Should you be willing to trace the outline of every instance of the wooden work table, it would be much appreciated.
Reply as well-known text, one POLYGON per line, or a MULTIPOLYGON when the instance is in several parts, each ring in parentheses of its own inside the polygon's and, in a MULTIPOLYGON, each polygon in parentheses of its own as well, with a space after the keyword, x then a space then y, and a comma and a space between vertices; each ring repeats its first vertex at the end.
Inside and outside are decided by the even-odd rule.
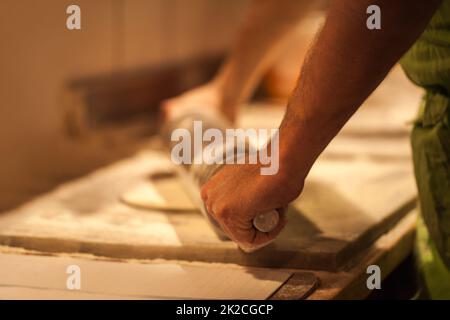
MULTIPOLYGON (((253 255, 247 255, 238 250, 235 244, 218 240, 201 215, 195 212, 169 213, 159 209, 135 208, 120 201, 123 193, 138 186, 152 184, 148 177, 156 172, 170 170, 170 164, 153 139, 137 154, 63 185, 16 208, 0 215, 0 260, 9 268, 0 268, 0 298, 138 298, 193 298, 350 299, 367 298, 367 267, 374 264, 380 266, 382 279, 386 277, 413 251, 416 211, 416 190, 413 177, 408 138, 409 128, 403 124, 413 116, 417 99, 401 88, 394 76, 393 82, 376 94, 357 113, 325 151, 311 172, 301 197, 292 204, 288 216, 289 223, 275 243, 253 255), (102 281, 90 281, 90 292, 68 292, 65 288, 66 273, 63 266, 68 263, 80 263, 102 281), (115 275, 136 283, 136 288, 111 283, 108 279, 115 275), (39 266, 43 276, 27 278, 29 264, 39 266), (152 287, 161 278, 167 279, 167 286, 160 284, 159 291, 152 287), (152 283, 145 285, 132 275, 140 275, 152 283), (202 276, 209 277, 210 285, 201 286, 202 276), (17 278, 16 268, 24 275, 17 278), (108 274, 104 270, 115 270, 108 274)), ((283 114, 283 108, 254 105, 242 115, 240 127, 276 128, 283 114)))
POLYGON ((384 155, 394 163, 380 163, 369 156, 356 156, 350 160, 334 159, 333 155, 349 145, 345 136, 335 142, 315 168, 301 198, 293 203, 287 217, 291 224, 271 246, 249 255, 238 250, 233 242, 219 240, 202 216, 196 212, 165 212, 161 209, 136 208, 123 203, 120 197, 127 190, 148 181, 149 173, 156 169, 167 168, 168 162, 157 149, 145 150, 132 157, 96 171, 89 175, 62 185, 56 189, 0 216, 0 231, 1 259, 11 267, 0 270, 0 281, 12 281, 15 275, 14 271, 23 267, 20 286, 16 282, 6 283, 9 289, 2 288, 4 297, 18 298, 22 294, 30 298, 41 298, 45 287, 45 297, 76 298, 236 298, 306 299, 363 298, 369 294, 366 284, 368 266, 375 264, 380 267, 382 278, 386 277, 412 251, 415 220, 415 189, 408 157, 400 155, 384 155), (63 266, 68 263, 85 264, 90 273, 103 275, 89 292, 66 292, 63 286, 66 275, 63 266), (128 283, 138 283, 137 274, 151 282, 168 276, 167 284, 158 284, 163 293, 142 286, 135 295, 132 288, 125 292, 109 282, 116 274, 124 279, 131 277, 128 283), (185 294, 175 293, 192 287, 191 279, 208 273, 213 281, 185 294), (27 282, 27 264, 40 266, 42 283, 27 282), (19 253, 29 258, 36 254, 35 260, 22 262, 19 253), (103 274, 100 261, 107 263, 106 269, 116 270, 103 274), (177 280, 172 284, 167 269, 176 270, 172 278, 177 280), (236 285, 245 280, 247 291, 236 285), (138 265, 144 269, 135 271, 138 265), (26 293, 22 287, 30 287, 26 293))
MULTIPOLYGON (((370 292, 366 286, 367 275, 366 270, 368 265, 376 264, 381 268, 383 279, 391 273, 412 250, 414 239, 415 213, 414 210, 404 218, 390 231, 381 237, 367 250, 361 256, 356 258, 358 260, 354 266, 348 270, 337 272, 333 272, 289 269, 293 274, 275 293, 271 295, 270 299, 309 299, 313 300, 330 299, 364 299, 370 292), (304 273, 309 274, 305 279, 304 273)), ((37 290, 28 289, 24 290, 22 286, 9 286, 6 293, 4 288, 0 290, 1 298, 17 299, 22 298, 36 299, 43 298, 76 299, 136 299, 141 297, 122 295, 112 295, 70 292, 61 290, 37 290)), ((126 273, 128 264, 146 264, 159 265, 168 263, 181 266, 192 265, 205 270, 219 270, 223 268, 237 268, 233 265, 178 261, 147 260, 115 259, 94 256, 87 254, 72 254, 54 253, 47 256, 62 260, 70 258, 74 261, 110 261, 121 266, 126 273)), ((19 255, 26 257, 32 256, 38 259, 45 259, 46 255, 36 251, 19 248, 0 246, 0 260, 4 261, 10 259, 15 258, 19 255)), ((50 287, 55 280, 50 280, 47 287, 50 287)), ((64 273, 65 269, 60 271, 64 273)))

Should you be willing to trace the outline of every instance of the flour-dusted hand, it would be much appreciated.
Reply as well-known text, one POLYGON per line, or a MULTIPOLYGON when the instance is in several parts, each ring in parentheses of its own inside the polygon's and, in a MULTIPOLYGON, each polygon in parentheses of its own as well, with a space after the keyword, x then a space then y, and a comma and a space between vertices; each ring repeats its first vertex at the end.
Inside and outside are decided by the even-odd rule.
POLYGON ((284 212, 288 204, 292 201, 301 193, 303 186, 303 181, 291 181, 289 176, 280 171, 274 175, 260 175, 261 166, 256 164, 235 165, 226 165, 218 172, 202 187, 201 195, 208 213, 215 219, 229 238, 237 243, 242 250, 249 252, 256 250, 272 242, 283 229, 287 221, 284 212), (253 219, 259 214, 272 210, 279 207, 280 219, 278 226, 270 232, 260 232, 253 226, 253 219))

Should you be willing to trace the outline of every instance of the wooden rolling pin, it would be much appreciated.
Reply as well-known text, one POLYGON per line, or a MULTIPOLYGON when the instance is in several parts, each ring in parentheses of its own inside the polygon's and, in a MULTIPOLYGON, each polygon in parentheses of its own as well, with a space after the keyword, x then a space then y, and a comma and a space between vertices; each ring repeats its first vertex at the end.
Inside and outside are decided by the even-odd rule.
MULTIPOLYGON (((217 172, 226 164, 195 164, 192 158, 192 164, 186 164, 178 165, 177 169, 182 182, 185 186, 187 193, 193 201, 200 209, 202 213, 212 226, 217 235, 222 239, 228 239, 228 238, 211 215, 207 211, 201 198, 200 193, 201 187, 217 172)), ((162 129, 163 139, 168 144, 166 145, 170 151, 179 141, 171 141, 171 135, 173 131, 179 128, 187 129, 190 133, 191 139, 194 139, 194 121, 202 121, 202 133, 210 128, 219 129, 225 138, 225 130, 233 127, 224 119, 213 112, 193 112, 184 114, 173 120, 166 123, 162 129)), ((255 217, 253 221, 253 226, 258 230, 262 232, 268 232, 274 229, 278 224, 280 219, 278 209, 274 209, 260 214, 255 217)), ((202 150, 211 142, 204 142, 202 138, 202 150)), ((245 156, 245 154, 237 154, 233 152, 235 160, 241 156, 245 156)), ((220 156, 225 160, 226 151, 223 147, 223 152, 220 156)), ((191 154, 195 158, 193 144, 191 143, 192 147, 191 154)), ((248 145, 246 142, 246 147, 248 150, 248 145)), ((196 156, 202 156, 201 154, 196 156)))

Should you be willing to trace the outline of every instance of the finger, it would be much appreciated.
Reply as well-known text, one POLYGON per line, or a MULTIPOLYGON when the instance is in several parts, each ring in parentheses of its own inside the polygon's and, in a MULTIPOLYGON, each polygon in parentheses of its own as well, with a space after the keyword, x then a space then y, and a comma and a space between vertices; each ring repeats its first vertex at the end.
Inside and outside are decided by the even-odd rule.
POLYGON ((205 183, 201 188, 200 192, 201 200, 202 198, 203 202, 206 202, 208 199, 208 195, 209 189, 205 183))
POLYGON ((251 222, 246 223, 246 220, 241 220, 239 216, 238 217, 239 212, 234 209, 228 208, 224 213, 222 207, 222 202, 219 200, 211 205, 211 207, 213 216, 215 220, 226 235, 233 241, 237 243, 244 241, 250 242, 254 235, 252 233, 254 229, 251 222))
POLYGON ((215 216, 214 212, 211 207, 212 206, 208 203, 210 202, 204 202, 204 207, 206 211, 207 214, 214 218, 214 220, 217 220, 215 216))
POLYGON ((217 202, 217 199, 215 198, 213 193, 214 187, 210 187, 209 183, 207 181, 202 187, 200 193, 201 198, 203 201, 204 207, 208 214, 216 220, 217 220, 217 218, 214 212, 213 208, 213 204, 217 202))
POLYGON ((204 208, 208 216, 209 215, 214 220, 218 222, 218 221, 217 217, 213 208, 213 206, 215 202, 213 199, 215 199, 210 195, 209 194, 205 196, 205 200, 203 200, 203 202, 204 208))
POLYGON ((281 215, 283 219, 286 219, 285 213, 286 214, 288 209, 288 205, 286 205, 282 207, 277 209, 278 213, 279 211, 280 217, 281 215))
MULTIPOLYGON (((231 213, 227 212, 224 212, 222 203, 220 199, 214 199, 214 201, 208 201, 209 207, 211 212, 210 213, 219 224, 225 233, 229 236, 230 236, 229 232, 230 228, 228 228, 229 220, 228 215, 231 213)), ((212 197, 209 198, 212 199, 212 197)))

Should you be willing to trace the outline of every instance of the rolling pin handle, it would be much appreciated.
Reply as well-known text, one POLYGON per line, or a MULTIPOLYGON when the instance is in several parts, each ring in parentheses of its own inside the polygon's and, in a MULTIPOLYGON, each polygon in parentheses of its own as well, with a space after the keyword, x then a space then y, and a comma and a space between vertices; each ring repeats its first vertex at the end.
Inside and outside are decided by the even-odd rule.
POLYGON ((278 210, 274 209, 260 214, 253 219, 253 224, 256 229, 262 232, 269 232, 273 230, 278 224, 280 220, 280 218, 278 210))

